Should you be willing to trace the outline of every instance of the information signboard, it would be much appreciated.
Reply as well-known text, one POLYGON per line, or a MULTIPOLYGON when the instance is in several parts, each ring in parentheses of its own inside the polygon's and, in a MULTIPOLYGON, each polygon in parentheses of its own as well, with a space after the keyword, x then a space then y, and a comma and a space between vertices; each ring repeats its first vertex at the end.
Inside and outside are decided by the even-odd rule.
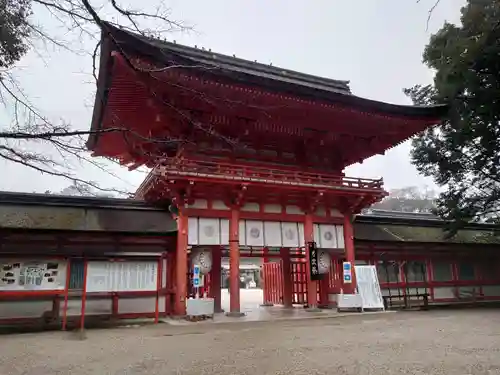
POLYGON ((201 272, 201 266, 199 265, 194 265, 193 268, 193 286, 196 288, 198 288, 203 286, 203 282, 204 280, 203 275, 201 272))
POLYGON ((352 283, 352 266, 350 262, 343 262, 343 280, 345 284, 349 284, 352 283))
POLYGON ((3 260, 0 264, 0 291, 25 291, 48 290, 64 290, 66 279, 67 261, 57 259, 41 260, 15 259, 10 260, 3 260))
POLYGON ((88 264, 86 286, 88 293, 97 292, 110 292, 133 291, 156 291, 157 287, 157 281, 158 265, 156 261, 125 261, 121 262, 99 261, 91 261, 88 264))
POLYGON ((377 273, 376 267, 372 265, 366 266, 355 266, 356 277, 357 281, 357 287, 362 300, 363 309, 384 309, 384 304, 377 273))

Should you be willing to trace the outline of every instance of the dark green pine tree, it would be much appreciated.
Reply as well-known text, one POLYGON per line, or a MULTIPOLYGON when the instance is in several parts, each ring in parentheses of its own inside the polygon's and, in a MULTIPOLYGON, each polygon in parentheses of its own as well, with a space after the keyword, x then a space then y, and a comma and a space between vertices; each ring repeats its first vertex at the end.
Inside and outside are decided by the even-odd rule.
POLYGON ((500 221, 500 1, 469 0, 462 10, 461 25, 445 24, 436 34, 432 35, 423 55, 423 62, 436 72, 433 85, 425 86, 418 85, 403 91, 417 104, 449 103, 451 108, 449 119, 442 126, 431 129, 414 139, 411 155, 412 162, 422 174, 433 177, 436 183, 444 188, 437 201, 437 213, 442 217, 454 223, 450 230, 457 229, 466 222, 475 221, 500 221))
POLYGON ((31 0, 0 0, 0 80, 1 78, 1 70, 9 68, 21 58, 27 51, 29 46, 27 39, 30 34, 31 30, 28 18, 31 14, 31 0))

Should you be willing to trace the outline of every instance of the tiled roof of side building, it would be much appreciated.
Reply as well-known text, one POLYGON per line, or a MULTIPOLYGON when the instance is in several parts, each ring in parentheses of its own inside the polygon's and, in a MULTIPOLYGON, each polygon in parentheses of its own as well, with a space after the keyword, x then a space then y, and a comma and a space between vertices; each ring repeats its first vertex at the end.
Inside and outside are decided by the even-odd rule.
POLYGON ((141 210, 166 211, 163 207, 154 206, 141 200, 104 197, 72 196, 53 194, 30 193, 16 192, 0 191, 0 204, 5 205, 31 205, 54 206, 81 207, 104 208, 129 209, 141 210))
POLYGON ((392 211, 386 211, 381 215, 358 215, 355 220, 355 240, 360 241, 397 242, 434 243, 476 244, 480 243, 485 244, 500 244, 500 226, 494 224, 478 223, 469 223, 450 238, 445 230, 448 223, 433 215, 429 214, 404 213, 392 211))
POLYGON ((368 209, 365 214, 365 215, 381 217, 404 218, 413 219, 436 220, 441 220, 439 217, 431 213, 423 212, 411 212, 399 211, 379 209, 368 209))

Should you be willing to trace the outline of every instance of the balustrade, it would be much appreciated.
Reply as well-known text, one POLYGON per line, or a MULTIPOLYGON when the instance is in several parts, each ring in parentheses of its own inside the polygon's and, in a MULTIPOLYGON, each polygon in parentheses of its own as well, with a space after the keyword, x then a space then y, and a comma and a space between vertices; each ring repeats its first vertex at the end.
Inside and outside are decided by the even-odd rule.
POLYGON ((227 163, 225 162, 193 160, 184 159, 179 161, 165 163, 156 167, 154 173, 172 178, 177 177, 182 177, 198 179, 212 179, 247 182, 255 182, 285 185, 291 185, 306 186, 328 188, 343 188, 377 190, 382 190, 383 186, 383 179, 371 179, 347 177, 323 172, 311 172, 288 169, 281 169, 274 166, 259 166, 227 163))

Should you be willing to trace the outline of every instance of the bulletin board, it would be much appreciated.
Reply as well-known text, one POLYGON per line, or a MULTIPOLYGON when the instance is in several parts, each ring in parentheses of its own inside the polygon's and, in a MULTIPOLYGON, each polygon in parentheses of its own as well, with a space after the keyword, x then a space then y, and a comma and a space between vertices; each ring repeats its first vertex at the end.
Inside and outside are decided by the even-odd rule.
POLYGON ((67 263, 65 260, 38 260, 14 259, 12 260, 4 260, 0 262, 0 291, 11 291, 56 290, 65 290, 67 263))
POLYGON ((97 292, 112 292, 135 291, 157 291, 158 263, 155 261, 125 261, 121 262, 99 261, 89 261, 87 271, 86 289, 88 293, 97 292))

